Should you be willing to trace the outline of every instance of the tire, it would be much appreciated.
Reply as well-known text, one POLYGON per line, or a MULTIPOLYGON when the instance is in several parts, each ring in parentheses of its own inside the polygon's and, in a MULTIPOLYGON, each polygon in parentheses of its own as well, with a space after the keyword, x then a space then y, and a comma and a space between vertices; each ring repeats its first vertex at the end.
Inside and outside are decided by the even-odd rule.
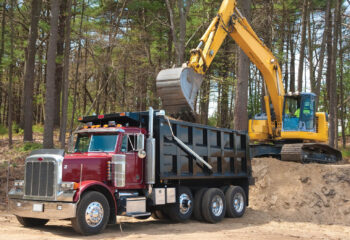
POLYGON ((191 218, 191 217, 193 210, 193 196, 189 188, 187 187, 179 187, 177 191, 176 199, 176 203, 174 204, 169 205, 166 212, 167 214, 173 221, 178 222, 183 222, 191 218))
POLYGON ((76 214, 75 218, 71 219, 72 225, 75 231, 83 235, 91 235, 96 234, 104 230, 108 222, 109 217, 110 213, 110 207, 108 202, 106 198, 102 193, 94 191, 90 191, 83 195, 77 207, 76 214), (92 216, 92 214, 95 214, 100 213, 100 216, 92 216), (90 215, 87 213, 90 212, 90 215))
POLYGON ((226 200, 226 215, 227 217, 236 218, 243 216, 245 212, 246 206, 246 195, 243 189, 239 186, 230 186, 226 192, 225 196, 226 200))
POLYGON ((43 226, 50 220, 46 219, 31 218, 16 216, 17 219, 19 223, 23 225, 25 227, 36 227, 43 226))
POLYGON ((194 200, 193 213, 195 219, 199 221, 204 221, 204 219, 202 213, 202 201, 204 193, 209 189, 207 188, 200 188, 195 194, 194 200))
POLYGON ((226 210, 226 205, 225 196, 221 189, 215 188, 209 188, 204 194, 202 201, 202 213, 205 220, 210 223, 216 223, 220 221, 224 218, 226 210))
POLYGON ((167 214, 166 215, 165 210, 161 209, 162 210, 154 210, 152 213, 152 217, 155 219, 164 220, 168 220, 169 218, 167 214))

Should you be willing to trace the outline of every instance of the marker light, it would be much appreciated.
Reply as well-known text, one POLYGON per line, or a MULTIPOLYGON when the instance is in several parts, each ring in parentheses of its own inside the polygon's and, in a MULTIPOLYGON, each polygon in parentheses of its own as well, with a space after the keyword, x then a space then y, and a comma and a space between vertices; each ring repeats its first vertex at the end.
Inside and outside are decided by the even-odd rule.
POLYGON ((122 127, 122 125, 121 124, 117 124, 117 127, 122 127))
POLYGON ((103 119, 104 117, 104 115, 98 115, 98 119, 103 119))
POLYGON ((79 117, 78 120, 78 121, 82 121, 83 119, 83 117, 79 117))
POLYGON ((106 124, 104 125, 102 126, 106 128, 108 127, 108 124, 106 124))
POLYGON ((125 112, 121 113, 118 115, 122 116, 125 116, 125 112))

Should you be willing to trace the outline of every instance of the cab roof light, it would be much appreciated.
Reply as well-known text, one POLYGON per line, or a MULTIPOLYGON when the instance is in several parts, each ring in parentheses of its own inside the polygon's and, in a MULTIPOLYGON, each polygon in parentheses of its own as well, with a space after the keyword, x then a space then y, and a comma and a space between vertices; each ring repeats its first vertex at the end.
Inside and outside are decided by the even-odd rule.
POLYGON ((122 124, 117 124, 117 127, 122 127, 122 124))
POLYGON ((83 117, 79 117, 78 120, 78 121, 82 121, 83 119, 83 117))
POLYGON ((86 125, 82 128, 87 129, 90 127, 86 125))
POLYGON ((122 116, 125 116, 126 115, 125 112, 123 112, 118 115, 122 116))
POLYGON ((103 119, 104 117, 104 115, 98 115, 98 119, 103 119))
POLYGON ((106 124, 102 126, 105 128, 108 128, 108 124, 106 124))

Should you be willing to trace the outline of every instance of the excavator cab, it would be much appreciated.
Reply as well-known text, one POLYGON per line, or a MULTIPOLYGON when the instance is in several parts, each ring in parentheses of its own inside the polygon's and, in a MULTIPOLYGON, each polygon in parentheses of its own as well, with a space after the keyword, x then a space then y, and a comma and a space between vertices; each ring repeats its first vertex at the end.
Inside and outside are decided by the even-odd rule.
POLYGON ((316 132, 316 123, 315 118, 316 120, 315 98, 315 94, 311 93, 296 93, 285 95, 284 102, 283 116, 282 127, 282 131, 291 131, 316 132))

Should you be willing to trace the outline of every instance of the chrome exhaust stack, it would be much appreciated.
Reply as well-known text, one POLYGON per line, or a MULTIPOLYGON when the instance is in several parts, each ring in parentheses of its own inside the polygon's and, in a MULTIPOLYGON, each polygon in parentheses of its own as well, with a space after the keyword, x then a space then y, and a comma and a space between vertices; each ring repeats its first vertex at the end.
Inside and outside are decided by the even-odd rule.
POLYGON ((167 69, 160 71, 156 79, 156 84, 158 96, 161 98, 163 107, 169 114, 174 114, 182 112, 194 112, 195 100, 203 80, 203 75, 197 73, 191 68, 188 67, 184 68, 177 68, 167 69))
POLYGON ((154 111, 152 107, 150 107, 149 112, 149 124, 148 129, 149 135, 146 141, 146 153, 147 151, 146 160, 146 177, 145 181, 149 188, 149 194, 151 194, 152 190, 152 185, 155 184, 155 160, 156 162, 155 155, 155 139, 153 136, 153 129, 154 115, 154 111))

